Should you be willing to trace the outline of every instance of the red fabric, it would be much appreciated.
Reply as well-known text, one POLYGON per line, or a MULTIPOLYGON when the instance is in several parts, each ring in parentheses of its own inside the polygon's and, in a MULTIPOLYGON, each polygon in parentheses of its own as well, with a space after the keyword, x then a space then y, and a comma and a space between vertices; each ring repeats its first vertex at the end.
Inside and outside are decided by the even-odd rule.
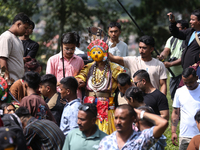
MULTIPOLYGON (((97 103, 96 108, 97 106, 97 118, 102 122, 105 118, 107 122, 108 118, 108 101, 104 100, 107 98, 103 98, 99 97, 101 98, 96 98, 97 103)), ((95 97, 89 96, 84 99, 84 103, 95 103, 95 97)))
POLYGON ((84 103, 94 103, 95 99, 95 97, 91 96, 87 96, 86 98, 85 96, 84 103))
POLYGON ((102 122, 105 118, 107 122, 108 120, 108 102, 106 101, 102 101, 98 100, 97 103, 97 107, 96 105, 97 109, 98 117, 101 122, 102 122))

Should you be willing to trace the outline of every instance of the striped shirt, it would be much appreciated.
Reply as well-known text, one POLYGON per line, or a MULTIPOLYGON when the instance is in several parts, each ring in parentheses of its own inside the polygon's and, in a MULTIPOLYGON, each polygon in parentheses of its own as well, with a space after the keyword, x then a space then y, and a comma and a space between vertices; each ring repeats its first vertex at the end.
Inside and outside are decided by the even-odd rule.
POLYGON ((51 121, 45 119, 39 120, 33 117, 28 120, 27 125, 24 130, 24 134, 26 138, 27 144, 29 147, 30 145, 32 149, 39 150, 62 150, 63 145, 65 140, 65 137, 63 133, 55 123, 51 121))

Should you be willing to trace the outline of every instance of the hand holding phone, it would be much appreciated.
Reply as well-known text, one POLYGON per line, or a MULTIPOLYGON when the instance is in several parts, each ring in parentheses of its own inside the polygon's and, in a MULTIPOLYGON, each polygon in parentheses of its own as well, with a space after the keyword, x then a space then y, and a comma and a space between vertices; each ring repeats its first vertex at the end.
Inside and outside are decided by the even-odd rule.
POLYGON ((175 22, 175 18, 173 14, 171 13, 173 12, 169 12, 167 15, 169 16, 169 21, 173 23, 175 22))
POLYGON ((171 13, 169 17, 170 19, 171 21, 173 19, 173 15, 171 13))

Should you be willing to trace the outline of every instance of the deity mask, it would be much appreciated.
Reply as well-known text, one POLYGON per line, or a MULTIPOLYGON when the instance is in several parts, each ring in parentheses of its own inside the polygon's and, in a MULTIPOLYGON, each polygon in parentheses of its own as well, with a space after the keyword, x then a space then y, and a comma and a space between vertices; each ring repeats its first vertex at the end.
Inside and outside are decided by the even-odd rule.
POLYGON ((97 39, 93 41, 92 41, 87 48, 88 61, 89 60, 93 60, 98 62, 101 61, 105 61, 107 60, 108 46, 104 41, 97 39))

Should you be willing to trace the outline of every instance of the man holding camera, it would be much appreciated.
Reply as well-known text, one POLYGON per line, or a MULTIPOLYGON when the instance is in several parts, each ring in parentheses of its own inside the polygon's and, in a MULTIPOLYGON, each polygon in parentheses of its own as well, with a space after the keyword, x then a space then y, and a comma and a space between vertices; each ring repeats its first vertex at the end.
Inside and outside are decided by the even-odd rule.
MULTIPOLYGON (((171 73, 170 76, 170 90, 171 98, 173 101, 176 90, 177 89, 181 79, 181 74, 183 70, 181 64, 181 58, 182 52, 185 48, 185 44, 184 40, 181 40, 172 36, 167 40, 164 50, 161 53, 159 57, 158 55, 159 60, 161 60, 166 59, 169 55, 169 60, 165 62, 164 63, 165 67, 168 68, 170 67, 175 76, 174 77, 171 73)), ((184 20, 178 20, 176 25, 179 29, 180 30, 186 30, 189 26, 188 22, 184 20)))

